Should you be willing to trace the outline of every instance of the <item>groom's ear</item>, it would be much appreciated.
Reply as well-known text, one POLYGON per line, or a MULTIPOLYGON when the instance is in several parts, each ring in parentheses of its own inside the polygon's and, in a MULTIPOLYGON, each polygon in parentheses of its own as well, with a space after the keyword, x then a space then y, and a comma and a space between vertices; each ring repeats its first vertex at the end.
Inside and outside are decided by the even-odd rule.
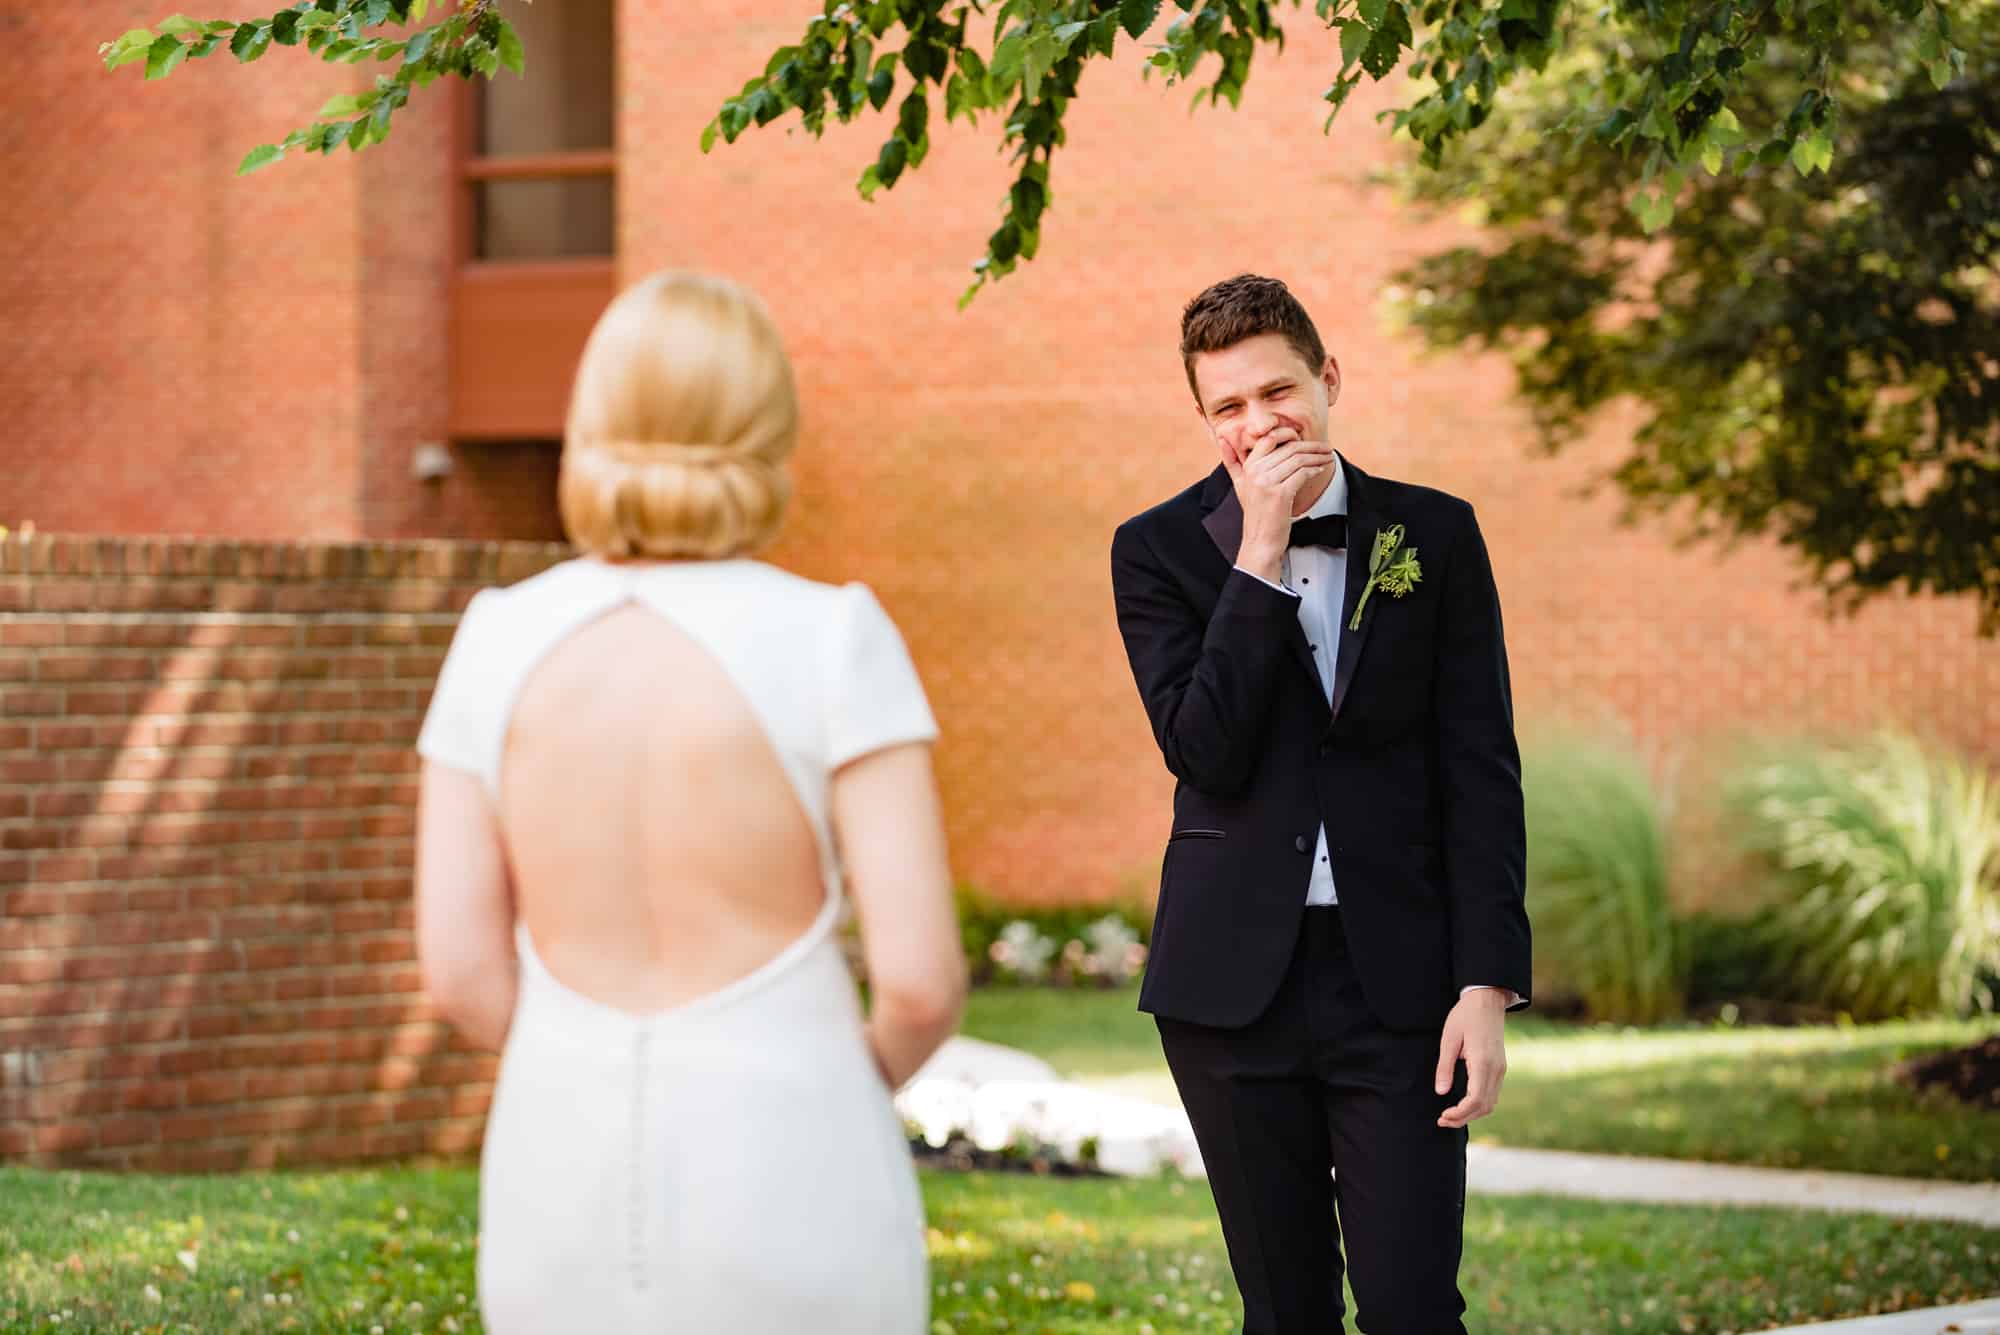
POLYGON ((1328 403, 1329 409, 1337 402, 1341 387, 1341 376, 1336 358, 1330 352, 1326 357, 1321 373, 1321 378, 1327 389, 1328 403))

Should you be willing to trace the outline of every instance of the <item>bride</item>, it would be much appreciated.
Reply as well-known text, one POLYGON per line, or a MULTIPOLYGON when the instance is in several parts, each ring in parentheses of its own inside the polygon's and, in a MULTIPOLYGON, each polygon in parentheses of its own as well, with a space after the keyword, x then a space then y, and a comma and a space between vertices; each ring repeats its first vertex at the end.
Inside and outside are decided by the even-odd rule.
POLYGON ((918 1184, 891 1095, 955 1028, 966 990, 929 749, 936 725, 902 639, 866 586, 813 583, 750 557, 780 526, 798 420, 792 372, 771 318, 759 299, 727 280, 669 271, 620 295, 593 330, 576 376, 561 465, 560 509, 579 556, 517 585, 478 593, 459 624, 422 729, 416 912, 422 978, 438 1006, 471 1040, 503 1052, 481 1157, 479 1303, 489 1331, 920 1334, 928 1329, 927 1272, 918 1184), (865 1017, 834 933, 846 886, 859 913, 871 1001, 865 1017))

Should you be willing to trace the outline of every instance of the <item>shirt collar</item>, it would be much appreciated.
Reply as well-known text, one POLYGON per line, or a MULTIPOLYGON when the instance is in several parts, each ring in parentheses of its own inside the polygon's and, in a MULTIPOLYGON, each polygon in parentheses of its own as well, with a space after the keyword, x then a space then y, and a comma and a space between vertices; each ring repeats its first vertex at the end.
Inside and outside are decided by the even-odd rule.
POLYGON ((1332 478, 1319 498, 1301 518, 1315 518, 1348 513, 1348 485, 1342 460, 1336 451, 1332 478))

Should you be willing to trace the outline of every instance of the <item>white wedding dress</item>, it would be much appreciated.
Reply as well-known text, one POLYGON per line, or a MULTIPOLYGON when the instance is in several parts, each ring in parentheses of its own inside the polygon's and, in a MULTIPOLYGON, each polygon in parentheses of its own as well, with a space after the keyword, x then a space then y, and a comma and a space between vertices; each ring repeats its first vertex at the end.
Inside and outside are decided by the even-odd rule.
POLYGON ((921 1200, 901 1122, 864 1040, 862 1009, 833 932, 842 902, 841 871, 828 824, 829 775, 845 761, 890 744, 934 738, 935 724, 901 637, 865 586, 822 586, 748 559, 622 567, 583 557, 472 601, 456 633, 417 746, 425 757, 476 774, 496 801, 509 714, 522 685, 551 648, 610 610, 635 602, 657 613, 715 658, 761 722, 818 840, 826 898, 806 933, 748 975, 688 1003, 641 1016, 596 1001, 551 975, 523 924, 516 927, 520 986, 487 1125, 481 1162, 477 1275, 482 1316, 494 1335, 679 1331, 702 1335, 920 1335, 928 1329, 928 1287, 921 1200))

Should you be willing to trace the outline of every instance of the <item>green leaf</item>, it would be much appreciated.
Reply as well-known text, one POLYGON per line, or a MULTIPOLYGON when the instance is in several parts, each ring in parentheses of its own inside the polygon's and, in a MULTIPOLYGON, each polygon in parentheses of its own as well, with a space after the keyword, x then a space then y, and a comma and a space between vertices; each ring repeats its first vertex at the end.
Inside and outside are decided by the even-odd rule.
POLYGON ((1046 188, 1040 181, 1024 177, 1016 181, 1010 191, 1010 201, 1013 214, 1025 228, 1032 230, 1037 228, 1046 204, 1046 188))
POLYGON ((1357 0, 1356 10, 1362 21, 1372 30, 1380 28, 1384 20, 1390 0, 1357 0))
POLYGON ((147 49, 147 69, 145 77, 149 80, 165 77, 187 56, 188 47, 173 35, 161 35, 147 49))
POLYGON ((297 30, 302 33, 332 27, 338 21, 334 14, 324 10, 315 9, 301 13, 295 21, 297 30))
POLYGON ((107 69, 115 69, 127 63, 146 58, 147 53, 154 40, 154 35, 148 28, 130 29, 114 41, 102 44, 99 49, 107 69))
POLYGON ((1630 204, 1630 208, 1647 234, 1655 233, 1671 222, 1675 212, 1675 206, 1671 197, 1664 191, 1644 191, 1636 194, 1630 204))
POLYGON ((317 114, 319 119, 330 119, 348 116, 363 109, 367 104, 362 95, 352 94, 341 94, 331 98, 322 106, 317 114))
POLYGON ((1926 68, 1935 89, 1942 90, 1953 80, 1954 70, 1949 61, 1941 59, 1930 62, 1926 68))
POLYGON ((1724 163, 1724 152, 1720 145, 1710 141, 1703 148, 1701 156, 1702 166, 1712 175, 1721 175, 1724 163))
POLYGON ((997 88, 1004 89, 1009 88, 1018 81, 1025 56, 1026 44, 1024 37, 1018 32, 1006 37, 996 46, 990 68, 990 77, 997 88))
POLYGON ((274 144, 263 144, 254 148, 243 158, 237 170, 237 176, 248 175, 282 159, 284 155, 284 149, 274 144))
POLYGON ((1832 143, 1827 130, 1822 126, 1809 135, 1794 140, 1790 153, 1791 162, 1800 175, 1809 176, 1816 170, 1825 170, 1832 162, 1832 143))
POLYGON ((415 64, 423 60, 429 51, 436 35, 437 29, 428 27, 412 36, 405 45, 403 53, 403 65, 407 66, 415 64))
POLYGON ((1135 39, 1142 37, 1151 27, 1157 18, 1161 6, 1159 0, 1121 0, 1118 13, 1119 21, 1128 35, 1135 39))
POLYGON ((1339 24, 1341 53, 1343 68, 1351 67, 1359 61, 1373 37, 1373 32, 1360 20, 1344 20, 1339 24))
POLYGON ((1621 107, 1596 127, 1594 133, 1599 140, 1606 143, 1616 143, 1636 124, 1637 118, 1629 108, 1621 107))
POLYGON ((1725 107, 1718 110, 1708 123, 1707 134, 1712 142, 1724 146, 1732 146, 1745 142, 1746 137, 1734 112, 1725 107))
POLYGON ((928 102, 923 92, 912 92, 901 105, 898 121, 898 132, 913 145, 925 135, 928 122, 928 102))
POLYGON ((894 68, 879 67, 867 84, 869 101, 876 111, 880 111, 885 107, 894 89, 894 68))
POLYGON ((1074 21, 1055 26, 1052 33, 1066 53, 1076 39, 1089 25, 1089 21, 1074 21))
POLYGON ((908 146, 901 138, 892 137, 883 144, 874 169, 881 185, 888 187, 893 185, 903 171, 908 159, 908 146))
POLYGON ((206 33, 206 26, 184 14, 175 14, 156 24, 157 31, 163 34, 178 35, 193 33, 206 33))
POLYGON ((857 190, 865 201, 872 201, 874 194, 882 187, 877 168, 874 164, 870 164, 863 172, 857 183, 857 190))
POLYGON ((712 150, 720 131, 719 119, 712 119, 702 132, 700 139, 700 148, 705 155, 712 150))
POLYGON ((1363 69, 1372 77, 1378 80, 1384 78, 1396 68, 1402 50, 1412 42, 1412 35, 1406 11, 1401 3, 1392 3, 1382 24, 1375 31, 1360 60, 1363 69))
POLYGON ((502 66, 518 75, 523 74, 525 63, 525 51, 519 35, 511 23, 501 18, 497 38, 497 52, 499 61, 502 66))
POLYGON ((230 47, 232 52, 240 62, 247 63, 254 62, 266 52, 271 44, 271 31, 268 25, 247 23, 239 26, 231 39, 230 47))
POLYGON ((298 40, 298 24, 301 16, 297 11, 283 10, 273 16, 271 28, 273 41, 280 45, 295 45, 298 40))
POLYGON ((1041 83, 1059 55, 1052 31, 1046 27, 1038 29, 1028 37, 1022 57, 1022 79, 1024 94, 1029 102, 1038 100, 1041 83))
POLYGON ((1022 238, 1020 226, 1010 217, 989 239, 989 250, 994 259, 1003 264, 1009 263, 1017 257, 1020 252, 1022 238))

